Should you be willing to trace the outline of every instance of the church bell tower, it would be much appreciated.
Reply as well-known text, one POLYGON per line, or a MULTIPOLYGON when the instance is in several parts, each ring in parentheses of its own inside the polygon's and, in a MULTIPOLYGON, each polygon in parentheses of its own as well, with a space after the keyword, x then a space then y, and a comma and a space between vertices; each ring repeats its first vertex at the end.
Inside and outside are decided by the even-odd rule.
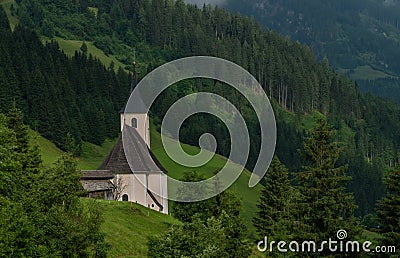
MULTIPOLYGON (((121 131, 122 132, 124 126, 129 126, 133 128, 136 128, 139 134, 142 138, 146 144, 149 149, 150 147, 150 138, 149 117, 147 111, 147 109, 144 104, 141 98, 136 98, 138 99, 134 99, 134 103, 130 103, 131 105, 126 106, 120 111, 121 131)), ((130 93, 132 93, 137 84, 136 62, 133 62, 133 76, 131 86, 130 93)))

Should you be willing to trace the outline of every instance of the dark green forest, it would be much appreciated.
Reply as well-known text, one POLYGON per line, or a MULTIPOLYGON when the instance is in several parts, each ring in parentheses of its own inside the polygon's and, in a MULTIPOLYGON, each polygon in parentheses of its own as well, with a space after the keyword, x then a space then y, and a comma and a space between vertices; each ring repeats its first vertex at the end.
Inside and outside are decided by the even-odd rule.
POLYGON ((371 93, 400 103, 400 87, 398 81, 400 70, 399 62, 400 56, 400 21, 399 17, 400 11, 400 1, 373 0, 367 1, 362 0, 328 1, 314 0, 308 1, 290 0, 286 1, 276 0, 227 0, 221 2, 224 7, 231 11, 254 17, 255 20, 267 28, 288 36, 294 41, 299 41, 306 44, 313 50, 318 60, 328 57, 331 65, 340 72, 350 76, 356 80, 361 91, 371 93), (365 66, 369 67, 370 71, 362 71, 365 66))
POLYGON ((400 79, 396 78, 379 78, 381 79, 371 80, 363 80, 358 82, 359 86, 362 91, 370 92, 375 95, 394 101, 398 104, 400 104, 400 79))
MULTIPOLYGON (((330 67, 328 59, 318 62, 310 48, 263 28, 253 20, 221 9, 205 6, 201 9, 180 1, 147 1, 143 0, 129 1, 61 1, 21 0, 12 9, 23 26, 34 29, 47 38, 57 37, 91 41, 106 53, 115 56, 129 68, 135 56, 138 61, 139 77, 161 64, 175 58, 194 55, 212 55, 234 61, 250 71, 259 81, 273 101, 277 118, 278 134, 277 156, 292 171, 297 171, 304 165, 298 150, 309 128, 308 117, 324 115, 338 132, 337 139, 346 148, 336 163, 349 165, 348 174, 354 178, 348 184, 348 190, 354 192, 358 207, 356 214, 365 215, 373 211, 375 201, 382 196, 384 189, 381 179, 386 169, 398 162, 400 139, 396 132, 400 131, 400 113, 397 105, 373 96, 359 93, 355 82, 335 73, 330 67)), ((112 70, 104 67, 97 61, 78 53, 70 60, 57 50, 56 42, 43 47, 39 40, 30 38, 25 48, 31 52, 42 51, 36 58, 47 57, 42 59, 48 67, 39 72, 58 71, 48 64, 51 59, 62 72, 53 72, 54 80, 44 78, 47 86, 34 91, 50 103, 42 106, 53 107, 44 117, 40 106, 44 101, 28 106, 30 96, 19 93, 32 91, 25 82, 34 78, 32 62, 22 61, 31 55, 24 55, 14 59, 29 71, 27 78, 16 81, 17 91, 7 92, 8 104, 15 100, 27 116, 27 123, 62 147, 66 140, 66 135, 69 131, 78 141, 82 140, 100 144, 105 137, 115 137, 118 133, 117 113, 127 98, 130 77, 121 70, 116 76, 112 70)), ((252 137, 251 157, 247 166, 252 167, 257 153, 258 139, 258 125, 248 104, 239 94, 217 82, 205 83, 191 81, 172 88, 161 96, 152 109, 152 116, 156 127, 169 104, 184 94, 200 91, 212 91, 228 98, 245 115, 252 137)), ((197 145, 197 136, 203 132, 217 130, 219 145, 219 153, 225 155, 228 148, 226 129, 218 120, 200 115, 184 126, 181 141, 197 145), (191 122, 203 126, 189 126, 191 122)), ((9 38, 20 36, 18 44, 7 44, 12 49, 24 42, 21 38, 36 35, 31 32, 21 33, 27 29, 17 27, 14 33, 8 32, 9 38)), ((14 71, 5 73, 7 78, 13 74, 18 78, 23 72, 14 71)), ((12 53, 21 53, 21 49, 12 53)), ((7 66, 1 69, 11 69, 7 66)))
POLYGON ((400 1, 372 0, 368 1, 360 0, 340 0, 334 1, 312 0, 307 1, 291 0, 226 0, 223 5, 229 10, 253 17, 263 25, 285 35, 289 35, 293 40, 297 40, 310 46, 319 59, 327 56, 334 67, 351 69, 363 65, 368 64, 379 70, 398 75, 400 74, 400 67, 398 61, 400 57, 399 44, 400 21, 399 17, 400 9, 400 1))
POLYGON ((72 135, 78 145, 83 141, 101 144, 106 137, 115 138, 119 131, 117 126, 119 119, 116 113, 120 110, 129 91, 129 75, 121 70, 117 73, 105 67, 91 56, 87 56, 78 52, 74 57, 69 58, 59 50, 58 44, 54 42, 43 45, 36 32, 18 25, 12 33, 5 14, 1 9, 0 15, 1 23, 1 32, 0 47, 1 51, 0 62, 0 110, 4 112, 8 110, 14 102, 25 113, 27 122, 31 128, 38 131, 45 137, 51 140, 64 150, 67 150, 68 143, 67 138, 68 132, 72 135))

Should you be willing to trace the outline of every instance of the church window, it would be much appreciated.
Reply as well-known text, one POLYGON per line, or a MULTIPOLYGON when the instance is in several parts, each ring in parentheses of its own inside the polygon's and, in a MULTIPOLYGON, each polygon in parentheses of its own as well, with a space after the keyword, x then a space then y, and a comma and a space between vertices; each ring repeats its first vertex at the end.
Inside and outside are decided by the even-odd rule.
POLYGON ((128 195, 126 194, 125 193, 122 197, 122 201, 128 201, 128 195))
POLYGON ((137 128, 137 118, 132 118, 131 121, 131 125, 133 128, 137 128))

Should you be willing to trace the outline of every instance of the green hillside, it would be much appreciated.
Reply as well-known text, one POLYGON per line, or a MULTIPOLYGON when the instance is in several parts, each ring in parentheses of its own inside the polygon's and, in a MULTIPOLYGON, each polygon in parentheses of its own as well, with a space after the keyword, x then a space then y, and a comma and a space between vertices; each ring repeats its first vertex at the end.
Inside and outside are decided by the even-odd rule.
MULTIPOLYGON (((139 205, 130 203, 88 199, 81 199, 85 202, 95 201, 103 212, 104 221, 102 225, 102 230, 105 234, 105 239, 111 246, 109 253, 109 257, 147 257, 147 242, 149 237, 165 232, 170 226, 179 224, 180 222, 169 215, 165 215, 146 208, 139 205)), ((249 228, 249 238, 254 237, 254 229, 250 222, 254 214, 260 186, 254 189, 250 189, 246 186, 250 176, 250 172, 246 170, 235 183, 231 188, 237 192, 243 201, 243 210, 242 214, 244 221, 249 228)), ((84 143, 83 149, 84 151, 83 157, 78 160, 79 167, 85 169, 95 169, 112 147, 114 143, 111 139, 101 146, 84 143)), ((193 170, 176 164, 167 157, 162 147, 160 136, 155 130, 151 130, 152 136, 152 148, 155 154, 162 164, 170 172, 170 176, 178 178, 185 171, 193 170)), ((32 139, 39 145, 45 166, 56 160, 63 152, 52 143, 35 132, 31 130, 32 139)), ((208 176, 214 171, 224 165, 226 158, 217 155, 206 165, 197 169, 198 172, 208 176)), ((364 231, 362 238, 365 239, 375 240, 381 236, 369 231, 364 231)), ((199 148, 183 144, 183 149, 189 153, 193 154, 198 153, 199 148)), ((260 253, 256 252, 253 245, 253 252, 252 257, 259 257, 260 253)))
POLYGON ((380 1, 376 0, 366 1, 353 0, 343 1, 330 1, 312 0, 303 2, 295 1, 262 0, 257 2, 246 0, 227 0, 224 7, 231 11, 254 17, 254 19, 266 27, 310 46, 319 58, 328 57, 331 65, 337 68, 345 68, 351 70, 348 74, 353 78, 373 80, 376 76, 380 77, 386 74, 399 74, 400 68, 398 64, 400 35, 398 15, 400 8, 399 1, 380 1), (367 74, 362 70, 368 69, 367 74))
MULTIPOLYGON (((178 164, 169 158, 161 144, 161 138, 159 133, 152 129, 151 134, 151 148, 156 157, 168 172, 171 177, 179 179, 183 176, 184 172, 194 171, 207 177, 211 177, 215 171, 217 171, 225 165, 227 159, 219 155, 215 155, 208 163, 203 166, 196 168, 189 168, 178 164)), ((256 208, 256 204, 259 198, 259 193, 261 190, 261 185, 258 185, 254 188, 249 188, 248 184, 251 174, 251 172, 246 169, 237 180, 230 188, 235 191, 242 200, 243 204, 242 216, 250 235, 254 234, 255 229, 252 223, 252 218, 255 214, 256 208)), ((192 155, 196 154, 200 151, 198 147, 182 144, 182 148, 188 153, 192 155)))
MULTIPOLYGON (((111 249, 108 253, 108 257, 147 257, 147 242, 149 237, 162 233, 168 229, 172 225, 181 223, 179 221, 168 215, 159 213, 136 204, 132 204, 132 206, 126 202, 120 202, 96 200, 97 205, 99 205, 103 212, 104 223, 102 225, 102 230, 105 234, 106 241, 112 245, 111 249)), ((84 199, 85 203, 92 200, 84 199)))
MULTIPOLYGON (((115 142, 114 140, 107 140, 100 146, 98 146, 87 142, 83 142, 82 146, 83 152, 82 156, 77 160, 79 169, 86 170, 92 170, 96 169, 106 156, 112 148, 115 142)), ((30 129, 30 135, 33 142, 39 146, 41 155, 43 161, 45 166, 49 165, 57 160, 64 152, 58 148, 55 144, 42 136, 38 133, 30 129)))
POLYGON ((16 7, 16 3, 15 0, 0 0, 0 6, 3 6, 5 11, 6 11, 8 17, 12 31, 19 22, 18 18, 17 17, 12 15, 11 12, 11 6, 12 6, 16 7))
MULTIPOLYGON (((88 54, 90 54, 94 57, 99 59, 106 67, 110 67, 110 65, 113 61, 115 71, 117 71, 120 67, 124 69, 125 67, 126 66, 119 61, 113 56, 111 55, 106 55, 103 51, 99 49, 91 42, 85 41, 85 43, 87 46, 88 50, 88 54)), ((61 49, 62 50, 69 56, 73 56, 75 52, 76 51, 80 51, 83 41, 75 40, 68 40, 59 38, 55 38, 55 39, 58 43, 61 49)))
POLYGON ((31 130, 29 130, 30 135, 33 142, 39 146, 42 159, 45 165, 49 165, 58 159, 63 153, 63 151, 56 147, 55 144, 45 138, 35 131, 31 130))
MULTIPOLYGON (((165 151, 162 147, 160 134, 153 129, 151 131, 151 148, 157 158, 160 162, 167 170, 169 172, 169 176, 180 179, 185 172, 195 170, 199 173, 207 177, 212 176, 214 171, 216 171, 223 167, 226 161, 226 158, 218 155, 215 155, 212 160, 202 167, 196 168, 188 168, 180 165, 171 160, 167 155, 165 151)), ((259 184, 254 188, 249 188, 248 183, 251 175, 249 171, 245 170, 238 179, 230 188, 239 194, 237 195, 242 199, 243 205, 242 215, 249 232, 249 236, 254 235, 255 231, 251 220, 255 213, 256 209, 256 204, 259 198, 259 194, 261 186, 259 184)), ((101 147, 90 143, 83 143, 83 154, 78 160, 78 167, 81 169, 85 169, 89 170, 97 168, 112 148, 115 142, 114 140, 107 140, 101 147)), ((56 160, 62 153, 54 144, 39 135, 36 132, 37 137, 37 141, 40 147, 43 159, 46 165, 56 160)), ((187 153, 194 154, 199 153, 199 148, 190 145, 182 144, 183 148, 187 153)))
POLYGON ((110 152, 113 147, 115 143, 115 140, 110 140, 108 139, 100 146, 87 142, 83 142, 82 147, 82 154, 80 158, 78 160, 78 167, 83 170, 93 170, 97 169, 106 156, 110 152))

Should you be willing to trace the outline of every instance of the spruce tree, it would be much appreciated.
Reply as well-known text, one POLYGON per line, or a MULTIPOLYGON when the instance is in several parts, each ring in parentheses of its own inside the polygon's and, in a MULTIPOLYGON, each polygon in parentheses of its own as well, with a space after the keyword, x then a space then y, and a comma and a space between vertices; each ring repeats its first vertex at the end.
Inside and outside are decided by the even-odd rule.
POLYGON ((353 213, 356 206, 354 201, 353 194, 345 192, 344 184, 351 179, 345 172, 348 166, 342 166, 336 167, 335 164, 342 150, 332 139, 335 133, 327 124, 326 120, 320 119, 316 127, 310 131, 310 136, 304 141, 304 156, 309 165, 304 167, 304 170, 299 173, 297 179, 302 200, 299 203, 299 238, 312 239, 316 241, 324 241, 330 238, 334 239, 338 230, 346 230, 351 241, 357 234, 359 230, 358 224, 354 218, 353 213))
POLYGON ((83 42, 80 48, 80 49, 82 52, 84 56, 86 56, 88 51, 88 48, 85 42, 83 42))
POLYGON ((258 202, 257 207, 258 209, 256 217, 253 218, 253 222, 260 237, 268 236, 274 238, 275 240, 289 237, 291 225, 293 218, 293 204, 294 192, 290 184, 286 167, 275 156, 265 176, 264 175, 265 185, 261 192, 261 196, 258 202))
POLYGON ((388 177, 385 179, 385 183, 387 190, 387 195, 382 200, 377 203, 377 215, 380 228, 383 237, 381 245, 390 246, 395 246, 397 249, 395 254, 400 255, 400 171, 396 171, 390 173, 388 177))
MULTIPOLYGON (((182 221, 185 227, 189 225, 196 224, 195 220, 199 220, 204 224, 203 227, 207 227, 209 221, 215 219, 220 221, 224 235, 218 248, 225 253, 223 257, 248 257, 250 250, 245 238, 246 238, 246 228, 240 215, 241 207, 241 202, 238 198, 236 193, 229 190, 227 190, 210 199, 197 202, 174 202, 172 214, 176 218, 182 221)), ((200 187, 193 187, 189 188, 185 187, 178 190, 182 197, 183 196, 187 198, 194 196, 201 196, 207 189, 200 187)), ((181 180, 188 182, 195 182, 204 180, 203 176, 198 174, 194 171, 190 172, 186 172, 181 180)), ((174 249, 178 252, 181 247, 167 247, 174 249)), ((176 235, 174 241, 182 241, 176 235)), ((164 234, 161 238, 168 237, 168 234, 164 234)), ((151 247, 154 243, 149 243, 151 247)), ((214 258, 219 256, 210 256, 214 258)), ((218 181, 215 187, 217 187, 218 181)))

